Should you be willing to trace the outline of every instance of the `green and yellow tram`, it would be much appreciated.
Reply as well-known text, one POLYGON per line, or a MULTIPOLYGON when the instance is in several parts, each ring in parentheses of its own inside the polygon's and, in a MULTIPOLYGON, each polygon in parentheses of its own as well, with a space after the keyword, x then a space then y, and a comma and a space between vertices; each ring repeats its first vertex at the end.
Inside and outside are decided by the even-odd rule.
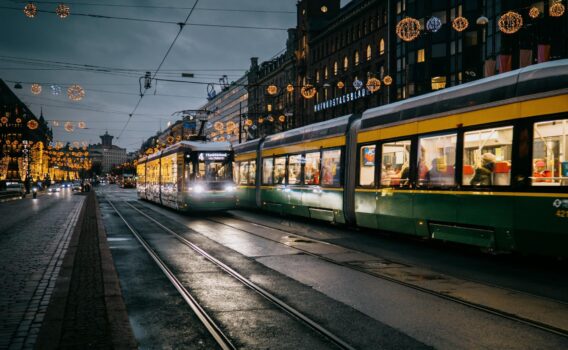
POLYGON ((368 110, 361 115, 347 116, 270 136, 263 140, 235 147, 239 205, 371 228, 478 246, 486 249, 568 257, 568 60, 559 60, 529 67, 368 110))

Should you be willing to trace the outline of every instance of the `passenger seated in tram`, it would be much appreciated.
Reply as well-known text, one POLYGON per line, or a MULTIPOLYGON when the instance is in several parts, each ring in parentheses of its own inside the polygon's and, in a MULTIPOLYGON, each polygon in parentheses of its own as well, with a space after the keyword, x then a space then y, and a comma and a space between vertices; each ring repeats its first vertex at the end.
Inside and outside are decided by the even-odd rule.
POLYGON ((546 169, 546 162, 540 159, 535 161, 534 165, 533 178, 534 176, 533 182, 551 182, 552 179, 542 179, 545 178, 550 178, 552 177, 552 173, 551 171, 546 169))
POLYGON ((491 153, 484 153, 482 156, 481 165, 475 169, 475 173, 472 179, 470 184, 474 186, 491 186, 493 182, 493 175, 495 160, 495 155, 491 153))

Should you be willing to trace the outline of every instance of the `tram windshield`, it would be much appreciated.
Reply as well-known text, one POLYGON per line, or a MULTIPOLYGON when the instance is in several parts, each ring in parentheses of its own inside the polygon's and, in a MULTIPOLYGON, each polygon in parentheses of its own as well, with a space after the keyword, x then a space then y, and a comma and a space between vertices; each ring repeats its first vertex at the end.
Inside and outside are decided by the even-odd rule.
POLYGON ((198 165, 195 178, 208 181, 214 181, 231 180, 231 158, 229 152, 198 152, 198 165))

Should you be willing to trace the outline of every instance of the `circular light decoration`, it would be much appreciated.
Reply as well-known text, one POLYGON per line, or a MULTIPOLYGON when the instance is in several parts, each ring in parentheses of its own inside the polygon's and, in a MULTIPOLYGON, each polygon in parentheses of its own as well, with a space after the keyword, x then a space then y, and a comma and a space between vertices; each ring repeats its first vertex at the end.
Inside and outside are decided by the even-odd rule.
POLYGON ((345 84, 341 81, 340 80, 337 84, 337 88, 342 89, 344 88, 345 84))
POLYGON ((66 122, 64 125, 64 129, 68 132, 73 132, 74 130, 74 126, 72 122, 66 122))
POLYGON ((379 79, 372 77, 373 78, 369 78, 366 84, 367 89, 372 93, 373 93, 379 90, 381 86, 381 83, 379 79))
POLYGON ((251 119, 247 119, 246 118, 245 125, 250 126, 252 126, 253 122, 251 119))
MULTIPOLYGON (((78 141, 74 141, 73 144, 73 145, 75 148, 79 148, 80 143, 78 141)), ((80 151, 78 154, 80 155, 80 151)))
POLYGON ((357 90, 361 89, 363 86, 363 82, 361 80, 357 79, 355 79, 353 83, 353 87, 357 90))
POLYGON ((214 129, 218 131, 219 131, 223 130, 224 126, 222 122, 218 121, 214 123, 214 129))
POLYGON ((69 99, 73 101, 78 101, 82 100, 85 95, 85 91, 84 90, 80 85, 75 84, 70 86, 67 90, 67 94, 69 99))
POLYGON ((274 122, 274 117, 271 115, 269 115, 266 119, 270 122, 272 122, 270 123, 274 122))
POLYGON ((52 92, 53 93, 51 94, 56 96, 61 94, 62 88, 60 86, 56 85, 51 85, 50 87, 52 92))
POLYGON ((399 22, 396 26, 396 33, 398 37, 404 41, 408 42, 412 41, 418 37, 420 33, 420 29, 421 29, 419 21, 415 19, 410 17, 406 17, 399 22))
POLYGON ((278 93, 278 89, 277 86, 272 84, 273 85, 269 85, 266 90, 269 95, 276 95, 278 93))
POLYGON ((292 93, 294 90, 294 86, 292 84, 288 84, 286 88, 287 92, 292 93))
POLYGON ((552 17, 559 17, 563 15, 565 11, 565 7, 564 6, 561 2, 557 1, 549 8, 549 15, 552 17))
POLYGON ((504 33, 509 34, 513 34, 517 32, 521 28, 523 24, 523 20, 521 15, 513 11, 509 11, 501 16, 498 22, 498 26, 500 30, 504 33))
POLYGON ((301 94, 305 99, 309 99, 313 98, 316 94, 317 90, 316 89, 313 85, 309 84, 307 84, 301 88, 301 94))
POLYGON ((385 86, 387 86, 391 85, 393 81, 392 77, 389 75, 385 75, 383 79, 383 84, 384 82, 385 86))
POLYGON ((22 119, 20 118, 16 118, 16 123, 20 124, 22 121, 22 119))
POLYGON ((30 130, 34 130, 38 128, 39 124, 36 120, 32 119, 28 121, 27 126, 30 130))
POLYGON ((459 16, 460 17, 456 17, 452 22, 452 26, 456 31, 461 32, 465 30, 469 26, 469 22, 468 21, 465 17, 459 16))
POLYGON ((226 129, 228 133, 229 131, 229 133, 233 131, 236 127, 236 126, 235 122, 231 121, 228 121, 226 124, 226 129))
POLYGON ((57 6, 55 11, 58 16, 62 19, 63 19, 69 16, 70 12, 70 7, 62 3, 57 6))
POLYGON ((170 144, 172 144, 174 141, 175 140, 173 136, 171 136, 171 135, 167 137, 167 142, 170 144))
POLYGON ((529 16, 534 19, 538 18, 540 15, 540 10, 536 7, 532 7, 529 11, 529 16))
POLYGON ((263 124, 264 120, 264 118, 263 117, 259 117, 258 119, 258 123, 261 124, 263 124))
POLYGON ((36 16, 37 12, 37 7, 36 5, 32 3, 28 3, 24 8, 24 14, 29 18, 33 18, 36 16))
POLYGON ((54 127, 58 127, 60 125, 59 121, 52 121, 52 123, 54 127))
POLYGON ((32 94, 37 95, 39 95, 41 93, 42 89, 41 85, 36 83, 35 83, 31 85, 31 90, 32 94))
POLYGON ((7 124, 8 122, 8 118, 5 116, 4 116, 0 118, 0 122, 4 124, 7 124))
POLYGON ((426 25, 426 29, 431 32, 433 33, 438 32, 441 28, 442 24, 441 20, 437 17, 432 17, 427 21, 426 25))
POLYGON ((284 123, 286 119, 286 116, 284 115, 280 115, 278 119, 280 121, 278 122, 284 123))
POLYGON ((224 142, 225 141, 225 137, 223 136, 221 136, 217 138, 217 141, 220 142, 224 142))

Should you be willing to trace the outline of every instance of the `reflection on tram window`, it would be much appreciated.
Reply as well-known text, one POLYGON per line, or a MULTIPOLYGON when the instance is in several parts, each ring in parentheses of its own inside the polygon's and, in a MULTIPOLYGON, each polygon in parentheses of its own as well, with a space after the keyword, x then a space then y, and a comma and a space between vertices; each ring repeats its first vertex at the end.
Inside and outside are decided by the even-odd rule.
POLYGON ((197 178, 201 180, 213 181, 226 180, 231 178, 231 171, 230 167, 231 163, 229 153, 203 152, 199 153, 198 160, 197 178))
POLYGON ((238 175, 238 181, 237 183, 241 185, 253 185, 255 184, 256 162, 254 161, 246 161, 240 163, 238 175))
POLYGON ((337 149, 335 150, 331 150, 323 151, 322 160, 322 185, 329 186, 340 186, 341 166, 341 150, 337 149))
POLYGON ((533 173, 531 177, 533 186, 568 186, 568 160, 566 157, 568 150, 568 118, 563 120, 547 121, 534 124, 533 156, 532 159, 533 173))
POLYGON ((359 186, 371 187, 375 187, 375 165, 376 145, 369 145, 360 147, 359 182, 359 186))
POLYGON ((262 184, 272 184, 273 182, 273 158, 265 158, 263 159, 262 178, 262 184))
POLYGON ((256 176, 256 161, 253 160, 249 162, 249 183, 250 185, 254 185, 255 184, 256 176))
POLYGON ((274 163, 274 183, 277 184, 285 184, 286 170, 286 156, 282 156, 280 157, 276 157, 274 163))
POLYGON ((493 128, 473 131, 464 133, 463 174, 462 184, 466 186, 470 185, 475 186, 506 186, 510 185, 511 175, 511 161, 513 130, 512 126, 493 128))
POLYGON ((455 185, 455 170, 456 150, 457 134, 453 134, 439 135, 420 138, 418 148, 419 151, 417 168, 418 172, 418 186, 426 186, 443 187, 455 185))
POLYGON ((320 185, 320 152, 314 152, 312 153, 306 153, 305 158, 305 170, 304 168, 305 184, 308 185, 320 185))
POLYGON ((382 145, 382 156, 380 176, 381 186, 404 187, 409 184, 409 165, 411 141, 409 140, 404 140, 402 141, 390 142, 382 145))
POLYGON ((302 184, 301 170, 302 156, 300 155, 291 155, 288 160, 289 164, 288 165, 288 183, 293 185, 294 184, 302 184))

